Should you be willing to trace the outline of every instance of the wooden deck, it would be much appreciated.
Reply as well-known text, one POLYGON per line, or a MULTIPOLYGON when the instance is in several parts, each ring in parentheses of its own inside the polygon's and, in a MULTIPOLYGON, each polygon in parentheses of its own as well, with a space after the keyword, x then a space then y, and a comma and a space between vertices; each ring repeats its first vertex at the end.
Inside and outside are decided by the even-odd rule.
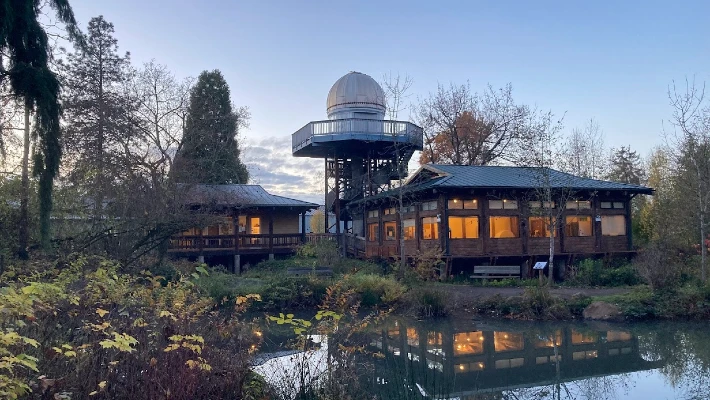
POLYGON ((298 247, 304 244, 325 241, 336 241, 338 237, 334 234, 307 234, 296 233, 292 234, 245 234, 210 236, 202 235, 178 236, 171 239, 169 253, 198 254, 264 254, 287 253, 295 251, 298 247))

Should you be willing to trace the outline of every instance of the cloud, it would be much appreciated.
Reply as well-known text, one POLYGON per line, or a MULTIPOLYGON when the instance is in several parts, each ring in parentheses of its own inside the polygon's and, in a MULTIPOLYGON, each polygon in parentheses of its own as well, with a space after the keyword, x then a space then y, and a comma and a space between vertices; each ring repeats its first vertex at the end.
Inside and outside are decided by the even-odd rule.
POLYGON ((318 203, 323 203, 323 161, 319 159, 301 158, 293 157, 291 153, 291 137, 270 137, 262 139, 246 139, 243 144, 242 157, 250 172, 252 183, 259 184, 272 194, 318 203))

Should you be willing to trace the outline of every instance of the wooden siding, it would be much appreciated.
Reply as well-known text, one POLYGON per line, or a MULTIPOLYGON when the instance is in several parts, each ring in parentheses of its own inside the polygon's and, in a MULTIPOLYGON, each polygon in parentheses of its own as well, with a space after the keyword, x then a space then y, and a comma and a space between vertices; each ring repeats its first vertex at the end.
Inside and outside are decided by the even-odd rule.
MULTIPOLYGON (((415 219, 416 235, 415 239, 405 241, 405 253, 410 255, 429 250, 440 249, 445 257, 456 258, 460 257, 541 256, 549 254, 549 237, 530 237, 529 224, 530 211, 524 193, 484 193, 480 191, 475 194, 470 190, 454 194, 431 193, 418 199, 415 210, 402 214, 401 219, 415 219), (478 217, 479 237, 475 239, 449 239, 448 216, 474 216, 478 217), (490 216, 518 216, 519 238, 490 238, 490 216), (438 240, 423 240, 422 235, 422 217, 440 217, 438 240), (448 199, 477 199, 478 209, 447 209, 448 199), (518 208, 514 210, 490 209, 488 200, 499 200, 505 198, 518 201, 518 208), (419 204, 431 201, 437 201, 438 209, 422 211, 419 204)), ((631 251, 629 206, 630 196, 607 194, 596 196, 580 194, 579 199, 591 199, 591 209, 564 211, 557 228, 557 236, 555 242, 555 254, 591 254, 625 252, 631 251), (587 216, 592 219, 592 235, 587 237, 568 237, 565 231, 565 216, 587 216), (596 219, 605 215, 622 215, 626 217, 626 236, 603 236, 600 220, 596 219), (624 208, 601 208, 601 202, 624 202, 624 208)), ((397 241, 383 241, 383 221, 396 221, 399 215, 383 216, 382 211, 390 205, 384 202, 365 208, 364 212, 377 209, 380 213, 377 218, 368 218, 367 223, 380 223, 380 239, 375 242, 366 242, 366 254, 371 257, 393 257, 399 254, 399 247, 397 241)), ((399 222, 397 228, 397 239, 401 235, 399 222)))

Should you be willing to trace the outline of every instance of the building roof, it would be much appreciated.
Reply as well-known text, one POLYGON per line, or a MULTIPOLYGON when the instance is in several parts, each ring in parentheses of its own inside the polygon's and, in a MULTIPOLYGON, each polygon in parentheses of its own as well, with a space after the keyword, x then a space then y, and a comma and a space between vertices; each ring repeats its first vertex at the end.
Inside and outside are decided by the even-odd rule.
POLYGON ((512 188, 519 189, 540 187, 546 185, 549 176, 550 186, 555 189, 586 190, 594 190, 598 191, 607 190, 647 194, 652 194, 653 189, 644 186, 625 183, 586 178, 581 177, 549 168, 502 166, 469 166, 434 164, 427 164, 414 174, 410 182, 415 180, 420 171, 427 170, 434 173, 435 182, 431 182, 432 187, 497 188, 512 188))
MULTIPOLYGON (((551 189, 579 191, 622 191, 639 194, 653 194, 653 189, 639 185, 585 178, 548 168, 501 166, 466 166, 458 165, 426 164, 419 168, 405 183, 407 193, 416 193, 431 189, 532 189, 546 186, 549 177, 551 189)), ((392 196, 392 191, 388 191, 353 202, 355 204, 368 200, 392 196)))
POLYGON ((317 204, 289 198, 275 195, 269 193, 259 185, 237 184, 214 185, 200 184, 193 185, 185 185, 184 203, 192 205, 213 205, 231 207, 297 207, 310 209, 319 207, 317 204))
POLYGON ((336 81, 329 92, 327 100, 327 112, 329 115, 334 111, 345 108, 372 108, 382 113, 386 110, 384 91, 378 83, 370 76, 359 72, 350 72, 336 81))

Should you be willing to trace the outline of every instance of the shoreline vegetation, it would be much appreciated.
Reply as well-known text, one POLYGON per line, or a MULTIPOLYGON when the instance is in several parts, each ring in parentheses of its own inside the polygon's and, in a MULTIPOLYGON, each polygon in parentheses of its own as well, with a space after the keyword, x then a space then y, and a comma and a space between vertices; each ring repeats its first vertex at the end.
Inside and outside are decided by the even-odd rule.
POLYGON ((146 258, 144 262, 127 266, 100 256, 74 254, 58 259, 40 259, 9 263, 0 276, 0 351, 4 357, 0 363, 0 398, 21 398, 29 393, 75 399, 94 399, 106 396, 145 398, 190 399, 197 395, 218 398, 268 398, 265 381, 251 372, 252 359, 262 340, 260 328, 251 316, 255 312, 294 332, 297 348, 304 352, 312 346, 307 338, 314 334, 343 336, 333 381, 317 387, 335 394, 319 398, 348 398, 343 393, 357 388, 338 386, 337 368, 345 368, 359 350, 351 340, 374 322, 387 315, 426 318, 525 320, 559 320, 602 319, 611 321, 664 319, 677 320, 706 320, 710 315, 710 288, 692 279, 679 280, 675 285, 656 289, 644 283, 630 264, 603 267, 600 261, 587 261, 579 265, 575 276, 556 287, 539 286, 538 280, 509 280, 473 282, 432 280, 430 272, 417 268, 405 270, 404 279, 397 280, 397 264, 341 258, 334 243, 303 246, 293 258, 261 262, 240 276, 219 268, 178 260, 160 262, 146 258), (312 275, 292 277, 287 274, 288 268, 315 268, 327 265, 333 270, 333 276, 312 275), (291 313, 312 316, 303 320, 291 313))

